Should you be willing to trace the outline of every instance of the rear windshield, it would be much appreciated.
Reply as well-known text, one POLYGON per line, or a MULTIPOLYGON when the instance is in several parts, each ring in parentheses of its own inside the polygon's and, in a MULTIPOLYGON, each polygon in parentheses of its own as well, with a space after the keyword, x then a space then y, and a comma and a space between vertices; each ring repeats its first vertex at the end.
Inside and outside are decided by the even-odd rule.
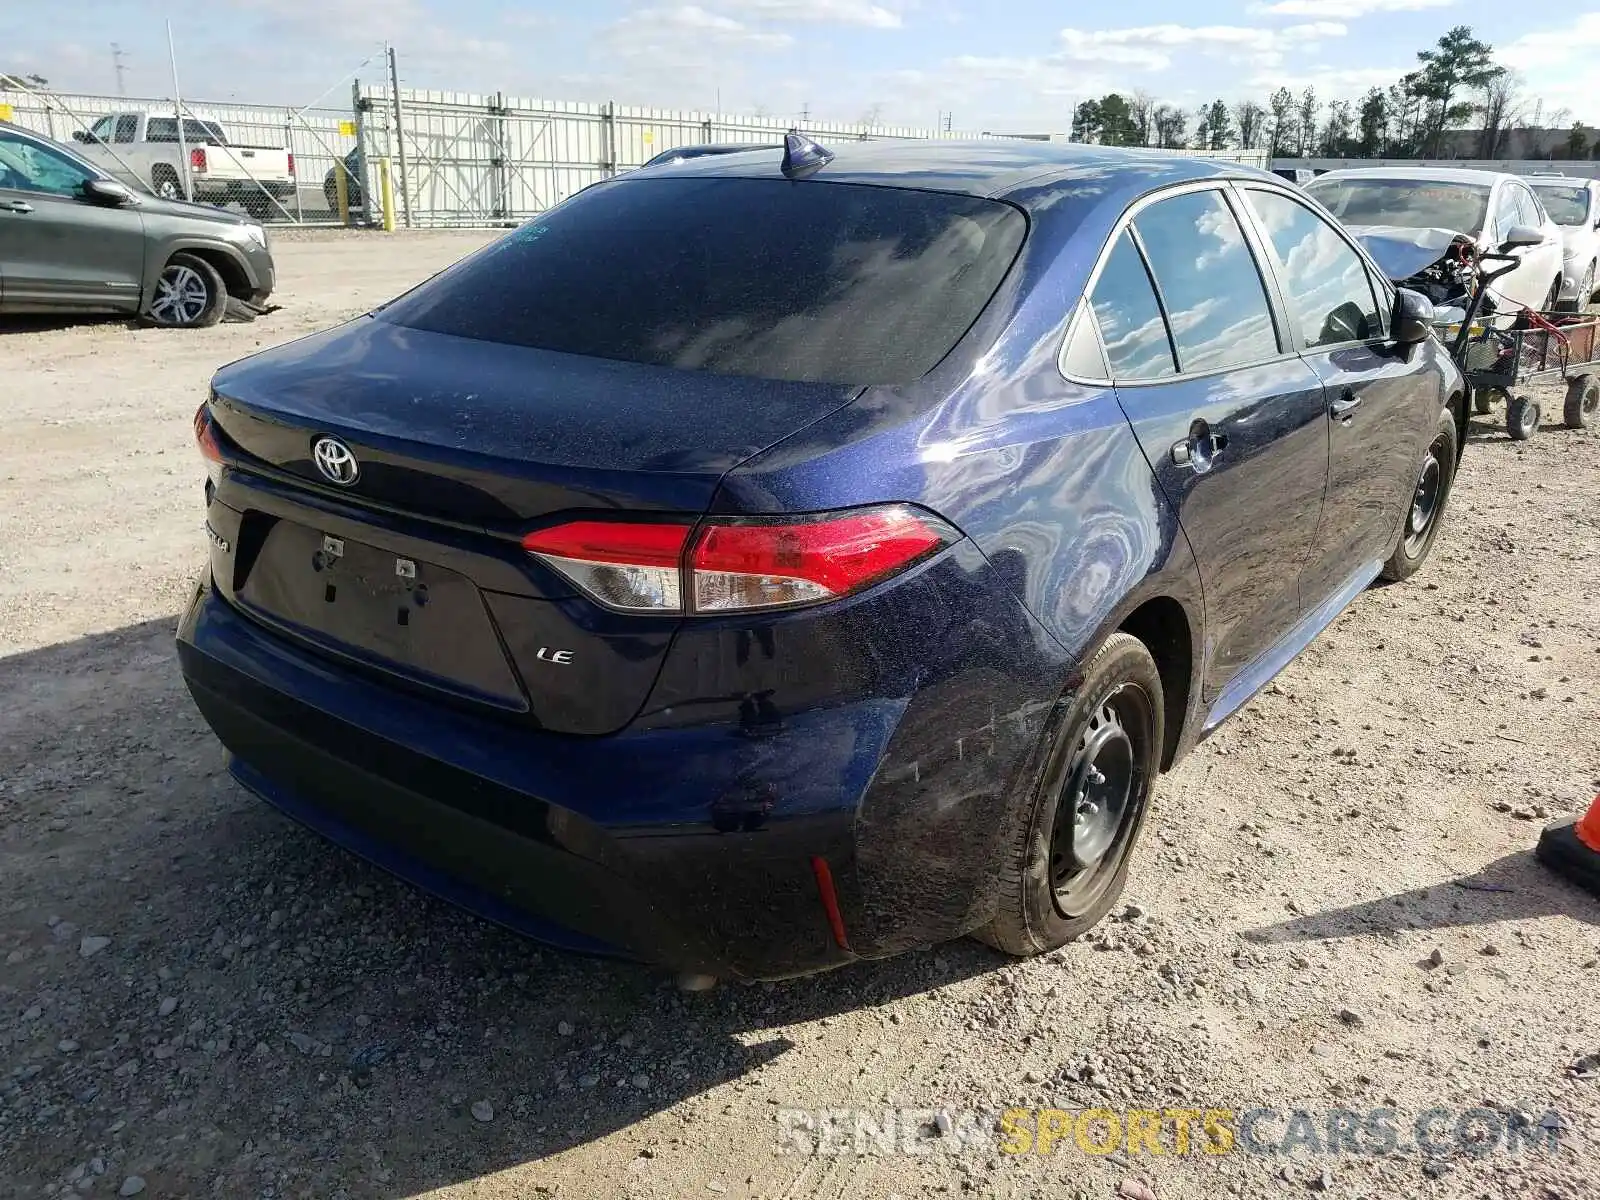
POLYGON ((1550 216, 1560 226, 1582 226, 1587 222, 1590 190, 1582 185, 1546 185, 1533 185, 1550 216))
POLYGON ((595 187, 394 302, 380 316, 401 325, 464 337, 654 365, 781 380, 863 385, 909 383, 935 366, 964 334, 1001 283, 1023 240, 1027 223, 1018 209, 970 196, 822 182, 712 178, 638 179, 595 187))
POLYGON ((1476 235, 1483 227, 1489 193, 1487 185, 1403 179, 1322 179, 1309 183, 1305 189, 1346 225, 1384 225, 1411 228, 1436 227, 1476 235))

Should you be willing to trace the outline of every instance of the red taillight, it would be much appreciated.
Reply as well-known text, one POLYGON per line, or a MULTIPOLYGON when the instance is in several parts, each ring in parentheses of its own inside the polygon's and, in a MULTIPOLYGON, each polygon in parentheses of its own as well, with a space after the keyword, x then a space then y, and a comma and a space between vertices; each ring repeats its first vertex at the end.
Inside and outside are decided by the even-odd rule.
POLYGON ((208 403, 203 403, 197 410, 193 420, 195 436, 199 451, 206 462, 207 472, 213 483, 217 482, 223 462, 223 457, 215 426, 210 416, 208 403))
POLYGON ((295 176, 295 162, 293 152, 287 153, 287 174, 291 176, 295 176))
POLYGON ((189 155, 191 171, 205 172, 207 168, 207 156, 205 148, 196 146, 190 149, 189 155))
POLYGON ((809 517, 777 520, 707 520, 699 525, 691 542, 689 524, 576 521, 527 535, 521 544, 608 607, 634 611, 715 613, 758 610, 822 602, 844 596, 898 573, 956 540, 959 534, 933 516, 902 504, 809 517))

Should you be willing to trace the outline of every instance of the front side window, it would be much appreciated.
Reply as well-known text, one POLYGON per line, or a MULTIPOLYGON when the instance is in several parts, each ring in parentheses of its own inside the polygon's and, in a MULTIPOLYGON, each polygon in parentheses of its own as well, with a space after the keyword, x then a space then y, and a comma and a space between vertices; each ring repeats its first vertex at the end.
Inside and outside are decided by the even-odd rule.
POLYGON ((1280 350, 1264 283, 1242 229, 1219 190, 1203 190, 1160 200, 1138 214, 1134 223, 1166 310, 1181 372, 1203 372, 1257 362, 1276 356, 1280 350))
POLYGON ((53 148, 0 131, 0 189, 20 190, 76 197, 84 183, 93 177, 92 173, 75 161, 53 148))
POLYGON ((1131 235, 1125 230, 1119 236, 1093 289, 1091 302, 1113 379, 1130 381, 1155 379, 1175 374, 1176 368, 1167 329, 1145 263, 1131 235))
POLYGON ((1363 260, 1325 220, 1304 206, 1275 192, 1252 190, 1245 193, 1266 231, 1287 292, 1292 317, 1305 347, 1321 347, 1382 336, 1380 314, 1363 260))
POLYGON ((642 174, 587 190, 386 307, 379 319, 450 335, 650 365, 788 381, 867 385, 909 383, 933 368, 961 339, 996 292, 1020 250, 1028 224, 1020 210, 1001 202, 971 196, 852 184, 642 174))
POLYGON ((89 128, 88 132, 91 137, 103 141, 109 140, 112 135, 112 131, 116 118, 108 116, 95 121, 89 128))

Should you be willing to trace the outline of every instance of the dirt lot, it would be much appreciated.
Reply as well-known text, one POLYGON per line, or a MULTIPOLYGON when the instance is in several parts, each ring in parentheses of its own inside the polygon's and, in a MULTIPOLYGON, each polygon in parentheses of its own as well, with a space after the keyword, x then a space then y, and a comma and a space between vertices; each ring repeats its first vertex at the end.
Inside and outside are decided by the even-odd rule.
POLYGON ((908 1196, 937 1192, 1060 1197, 1181 1197, 1594 1197, 1600 1190, 1600 903, 1547 875, 1528 855, 1544 818, 1576 812, 1600 783, 1600 436, 1555 428, 1520 446, 1486 424, 1475 429, 1444 536, 1429 567, 1412 583, 1370 591, 1259 699, 1163 783, 1121 919, 1047 959, 1016 965, 967 942, 797 983, 683 994, 651 970, 545 951, 422 898, 290 825, 236 787, 177 677, 171 631, 202 550, 199 463, 188 422, 215 365, 370 307, 479 243, 478 236, 283 240, 281 312, 188 335, 96 322, 6 326, 0 347, 0 1195, 297 1196, 908 1196), (1293 1155, 1086 1153, 1069 1134, 1050 1156, 962 1141, 965 1111, 1013 1106, 1275 1109, 1260 1138, 1284 1142, 1296 1106, 1309 1112, 1293 1155), (887 1106, 949 1110, 953 1128, 902 1123, 899 1153, 783 1153, 778 1130, 806 1127, 789 1109, 858 1108, 880 1122, 887 1106), (1327 1110, 1396 1109, 1399 1153, 1328 1153, 1327 1110), (1559 1123, 1559 1150, 1513 1154, 1487 1143, 1454 1148, 1455 1111, 1485 1106, 1462 1130, 1559 1123), (1407 1151, 1414 1117, 1438 1106, 1444 1158, 1407 1151))

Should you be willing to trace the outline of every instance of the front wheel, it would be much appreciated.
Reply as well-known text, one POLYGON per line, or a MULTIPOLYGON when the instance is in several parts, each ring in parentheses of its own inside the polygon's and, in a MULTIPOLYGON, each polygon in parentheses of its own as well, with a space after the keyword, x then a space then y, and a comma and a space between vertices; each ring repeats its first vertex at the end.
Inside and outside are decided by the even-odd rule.
POLYGON ((1453 483, 1457 460, 1457 430, 1454 415, 1446 409, 1440 416, 1435 432, 1420 466, 1398 543, 1382 569, 1382 577, 1394 581, 1404 580, 1417 572, 1427 559, 1439 528, 1453 483))
POLYGON ((1540 405, 1528 395, 1513 396, 1508 403, 1506 425, 1508 435, 1514 440, 1528 440, 1538 431, 1541 417, 1540 405))
POLYGON ((215 325, 224 314, 228 297, 224 283, 216 269, 203 259, 190 254, 178 253, 171 258, 159 277, 156 292, 144 315, 150 323, 164 327, 200 328, 215 325))
POLYGON ((1564 419, 1568 428, 1587 428, 1595 425, 1600 413, 1600 374, 1584 374, 1570 380, 1564 407, 1564 419))
POLYGON ((1037 787, 998 872, 996 912, 990 923, 973 935, 1007 953, 1027 957, 1053 949, 1093 927, 1119 897, 1159 769, 1163 742, 1163 688, 1157 666, 1145 645, 1127 633, 1113 634, 1085 668, 1082 683, 1051 740, 1037 787))

